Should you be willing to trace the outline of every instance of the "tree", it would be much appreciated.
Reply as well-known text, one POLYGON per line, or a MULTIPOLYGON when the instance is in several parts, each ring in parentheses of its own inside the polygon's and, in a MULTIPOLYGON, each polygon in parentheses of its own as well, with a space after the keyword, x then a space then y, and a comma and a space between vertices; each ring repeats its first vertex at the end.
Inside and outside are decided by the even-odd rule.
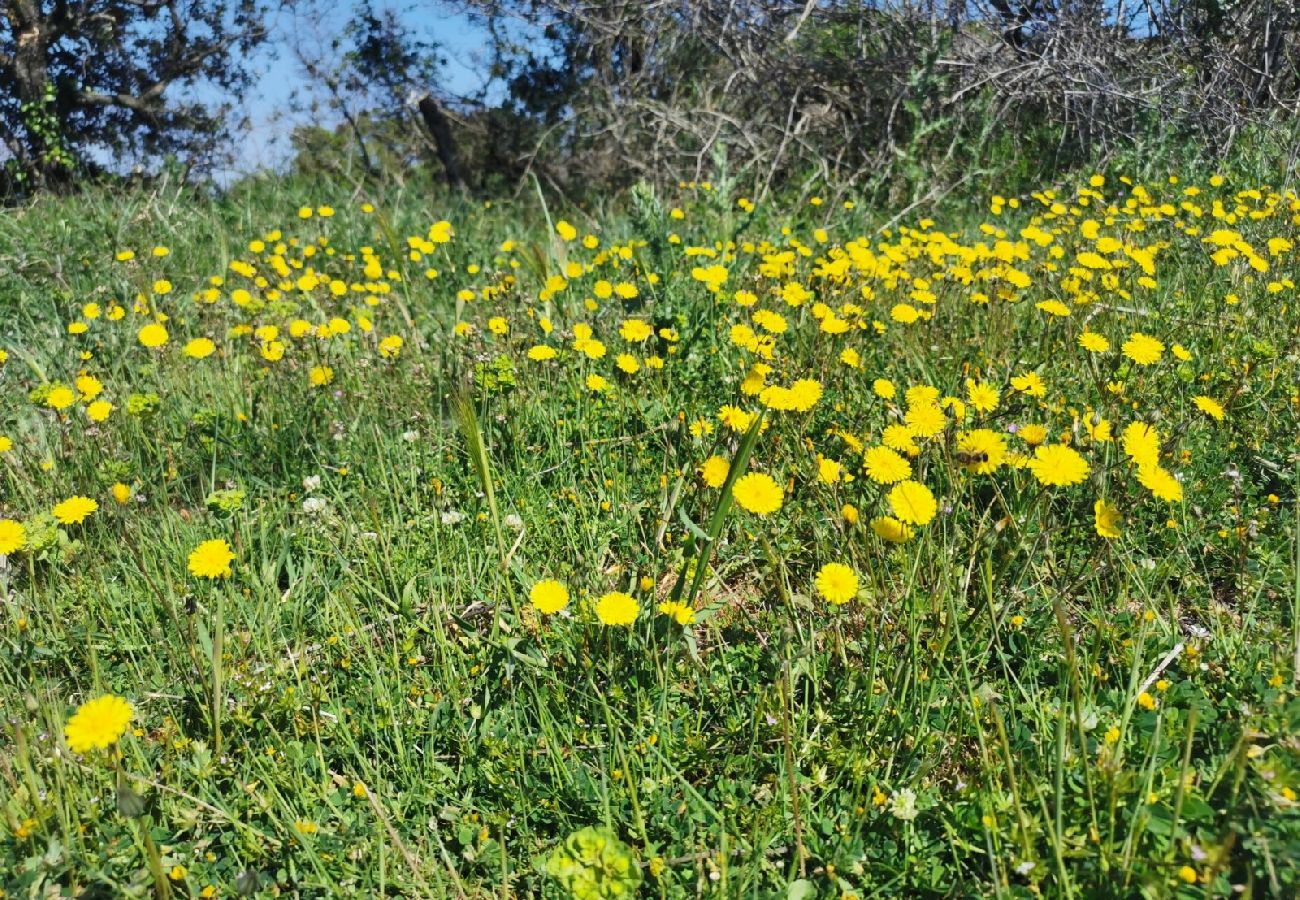
POLYGON ((349 60, 355 76, 360 82, 378 89, 381 107, 391 115, 400 117, 405 112, 418 114, 441 164, 449 186, 458 189, 465 186, 448 117, 443 104, 433 92, 443 60, 437 43, 420 37, 403 27, 397 11, 389 7, 379 12, 370 2, 364 2, 359 8, 349 28, 354 44, 349 60))
POLYGON ((208 162, 239 116, 228 100, 251 84, 246 60, 268 36, 268 9, 256 0, 0 0, 0 159, 5 160, 0 192, 29 191, 42 187, 68 185, 85 173, 170 154, 198 163, 208 162))

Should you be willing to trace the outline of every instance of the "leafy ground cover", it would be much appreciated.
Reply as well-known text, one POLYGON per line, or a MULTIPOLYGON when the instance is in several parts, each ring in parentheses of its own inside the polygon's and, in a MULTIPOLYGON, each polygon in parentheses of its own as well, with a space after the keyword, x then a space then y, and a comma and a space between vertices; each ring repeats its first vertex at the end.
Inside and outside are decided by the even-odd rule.
POLYGON ((1297 195, 1229 177, 1138 183, 1114 173, 1020 198, 974 198, 942 222, 817 200, 757 207, 724 185, 685 185, 671 198, 641 188, 599 215, 505 203, 434 210, 410 197, 125 195, 46 202, 0 221, 0 884, 10 896, 234 895, 551 896, 1292 896, 1300 872, 1297 515, 1297 195))

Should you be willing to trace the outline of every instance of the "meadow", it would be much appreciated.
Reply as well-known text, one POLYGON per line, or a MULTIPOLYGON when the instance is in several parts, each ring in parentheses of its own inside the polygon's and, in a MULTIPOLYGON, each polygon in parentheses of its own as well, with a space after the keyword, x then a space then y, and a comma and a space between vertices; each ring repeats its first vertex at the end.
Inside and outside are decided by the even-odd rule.
POLYGON ((1137 180, 1116 170, 1013 197, 971 195, 934 209, 880 210, 835 193, 753 203, 728 182, 637 189, 588 211, 527 195, 494 203, 291 185, 213 199, 175 188, 52 198, 0 215, 0 896, 810 897, 1288 897, 1300 893, 1300 468, 1299 195, 1233 173, 1137 180))

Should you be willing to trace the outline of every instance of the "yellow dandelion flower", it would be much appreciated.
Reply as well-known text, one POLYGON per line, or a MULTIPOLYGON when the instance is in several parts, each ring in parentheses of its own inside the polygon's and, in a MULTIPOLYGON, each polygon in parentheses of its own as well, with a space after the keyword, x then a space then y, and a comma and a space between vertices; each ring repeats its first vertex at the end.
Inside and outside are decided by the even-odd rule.
POLYGON ((83 703, 65 725, 64 734, 68 746, 74 753, 83 754, 94 750, 108 748, 117 742, 126 731, 134 715, 133 707, 123 698, 111 694, 98 697, 83 703))
POLYGON ((783 496, 782 489, 772 477, 764 473, 750 473, 741 477, 733 484, 732 493, 736 502, 742 509, 760 516, 766 516, 779 510, 782 506, 783 496))
POLYGON ((98 509, 98 504, 94 499, 82 496, 73 496, 53 507, 52 514, 62 524, 66 525, 79 524, 98 509))
POLYGON ((887 499, 894 516, 904 523, 915 525, 925 525, 933 519, 937 511, 937 502, 928 487, 916 481, 906 480, 896 485, 887 495, 887 499))
POLYGON ((225 539, 211 539, 200 543, 188 556, 188 571, 196 577, 210 579, 229 577, 232 573, 231 564, 236 556, 225 539))
POLYGON ((866 475, 876 484, 891 484, 911 478, 912 470, 910 462, 895 450, 885 446, 876 446, 868 449, 863 456, 863 464, 866 475))
POLYGON ((1123 520, 1118 508, 1110 504, 1103 499, 1098 499, 1094 505, 1094 527, 1098 536, 1108 539, 1115 539, 1121 537, 1123 520))
POLYGON ((1088 462, 1073 448, 1060 444, 1037 446, 1033 459, 1029 463, 1030 470, 1041 484, 1049 486, 1068 486, 1080 483, 1087 477, 1089 470, 1088 462))
POLYGON ((530 590, 529 599, 532 606, 544 615, 550 615, 561 611, 568 605, 570 598, 569 590, 561 583, 555 580, 545 580, 535 583, 530 590))
POLYGON ((608 626, 631 626, 635 621, 639 612, 639 607, 636 600, 628 594, 623 592, 613 592, 603 595, 596 604, 596 614, 601 623, 608 626))
POLYGON ((859 586, 858 577, 852 568, 843 563, 831 562, 821 567, 816 576, 815 583, 817 592, 822 598, 835 605, 841 605, 856 597, 859 586))

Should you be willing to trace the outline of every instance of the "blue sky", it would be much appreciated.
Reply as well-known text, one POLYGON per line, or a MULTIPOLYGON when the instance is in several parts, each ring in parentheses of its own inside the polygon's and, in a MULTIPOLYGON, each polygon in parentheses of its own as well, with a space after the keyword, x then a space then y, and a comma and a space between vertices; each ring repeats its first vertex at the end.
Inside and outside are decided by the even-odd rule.
MULTIPOLYGON (((323 101, 323 92, 311 83, 292 49, 296 44, 317 55, 328 53, 329 39, 342 30, 356 8, 353 0, 342 0, 335 6, 312 16, 282 16, 274 22, 273 38, 252 61, 256 81, 251 93, 243 98, 252 121, 248 133, 243 135, 233 172, 224 174, 240 174, 281 165, 288 159, 288 136, 297 125, 310 123, 312 116, 305 111, 291 111, 290 101, 294 94, 323 101)), ((413 31, 438 40, 447 59, 443 89, 453 94, 471 94, 482 87, 487 37, 485 30, 445 4, 426 1, 402 15, 402 22, 413 31)), ((317 124, 333 125, 333 121, 316 119, 317 124)))

